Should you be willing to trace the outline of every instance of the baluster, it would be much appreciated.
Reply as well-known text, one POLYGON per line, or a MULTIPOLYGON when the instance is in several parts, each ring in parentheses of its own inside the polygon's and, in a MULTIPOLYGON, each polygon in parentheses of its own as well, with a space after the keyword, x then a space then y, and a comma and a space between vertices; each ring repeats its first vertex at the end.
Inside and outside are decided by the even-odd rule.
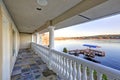
POLYGON ((51 68, 54 69, 54 60, 53 62, 54 59, 54 55, 55 54, 51 53, 51 68))
POLYGON ((58 74, 60 71, 60 55, 58 55, 58 74))
POLYGON ((50 58, 50 66, 51 70, 53 67, 53 62, 52 58, 53 60, 53 55, 51 50, 50 51, 51 53, 50 58))
POLYGON ((62 60, 63 64, 62 62, 62 66, 63 76, 65 76, 65 67, 64 69, 65 63, 65 57, 63 57, 62 60))
POLYGON ((90 80, 94 80, 93 74, 94 70, 90 68, 89 69, 89 76, 90 80))
POLYGON ((69 77, 69 59, 67 59, 67 66, 65 67, 67 67, 66 71, 67 69, 66 73, 67 72, 66 76, 67 74, 67 80, 69 77))
POLYGON ((116 79, 111 76, 107 76, 107 80, 118 80, 120 79, 116 79))
POLYGON ((56 54, 54 54, 54 60, 55 68, 55 72, 57 69, 57 67, 56 62, 57 61, 56 57, 57 59, 56 54))
POLYGON ((58 57, 58 72, 60 75, 60 54, 58 57))
POLYGON ((66 57, 65 66, 65 76, 67 80, 68 78, 68 71, 67 73, 68 69, 67 71, 68 64, 67 63, 68 59, 66 57))
POLYGON ((73 70, 72 65, 72 60, 69 60, 69 79, 67 80, 73 80, 72 71, 73 70))
POLYGON ((55 59, 55 54, 53 52, 53 68, 55 72, 56 70, 55 59))
POLYGON ((56 61, 56 54, 54 52, 54 59, 55 71, 57 70, 56 61))
POLYGON ((59 54, 59 74, 61 74, 61 56, 59 54))
POLYGON ((49 55, 47 50, 47 66, 49 63, 49 55))
POLYGON ((60 64, 61 63, 60 68, 61 76, 63 73, 63 68, 62 67, 63 63, 63 59, 61 55, 60 62, 61 60, 60 64))
POLYGON ((57 74, 58 72, 58 55, 56 53, 56 64, 57 74))
POLYGON ((66 66, 66 59, 67 58, 63 57, 63 67, 62 65, 63 69, 63 76, 66 77, 65 75, 66 71, 65 64, 66 66))
POLYGON ((53 62, 54 60, 54 66, 56 72, 56 54, 54 52, 54 58, 53 62))
POLYGON ((87 68, 84 64, 82 67, 83 69, 82 80, 87 80, 87 74, 86 70, 87 68))
POLYGON ((102 74, 103 73, 97 72, 97 80, 102 80, 102 74))
POLYGON ((78 64, 77 67, 77 80, 81 80, 81 64, 78 64))
POLYGON ((57 54, 55 54, 55 62, 56 74, 57 72, 57 54))
POLYGON ((72 73, 73 77, 73 80, 76 80, 77 76, 76 64, 75 60, 74 62, 73 60, 73 75, 72 73))

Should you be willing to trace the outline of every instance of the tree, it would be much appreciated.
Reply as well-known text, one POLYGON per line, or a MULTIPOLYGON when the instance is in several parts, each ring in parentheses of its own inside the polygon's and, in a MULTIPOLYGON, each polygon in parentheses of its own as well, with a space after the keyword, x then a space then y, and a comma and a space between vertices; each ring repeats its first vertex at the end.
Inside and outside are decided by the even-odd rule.
POLYGON ((64 47, 63 50, 64 53, 67 53, 67 51, 68 53, 67 48, 64 47))

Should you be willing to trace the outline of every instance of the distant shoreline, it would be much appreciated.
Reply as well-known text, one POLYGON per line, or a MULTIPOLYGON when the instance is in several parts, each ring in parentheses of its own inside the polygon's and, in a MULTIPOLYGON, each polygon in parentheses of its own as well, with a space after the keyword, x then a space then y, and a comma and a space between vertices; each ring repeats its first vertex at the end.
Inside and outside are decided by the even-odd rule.
POLYGON ((92 40, 101 40, 114 39, 120 39, 120 35, 100 35, 96 36, 92 36, 78 37, 56 37, 55 40, 89 40, 87 39, 92 40))
POLYGON ((54 39, 57 40, 120 40, 118 39, 54 39))

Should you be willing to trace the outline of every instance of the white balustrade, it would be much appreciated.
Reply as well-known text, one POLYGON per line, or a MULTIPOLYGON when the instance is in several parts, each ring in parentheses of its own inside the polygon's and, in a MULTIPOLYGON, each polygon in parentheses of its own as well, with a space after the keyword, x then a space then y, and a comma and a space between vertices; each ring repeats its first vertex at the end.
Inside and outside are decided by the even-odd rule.
POLYGON ((48 47, 42 46, 38 44, 34 43, 31 43, 31 47, 34 52, 36 52, 39 56, 40 54, 41 59, 46 63, 48 67, 52 70, 58 75, 63 78, 65 79, 63 80, 97 80, 95 79, 99 80, 103 80, 102 77, 103 79, 103 75, 104 73, 107 77, 107 80, 120 80, 120 71, 104 66, 100 64, 95 63, 81 58, 61 52, 59 52, 53 49, 49 49, 48 47), (96 74, 94 74, 94 71, 96 71, 96 74), (97 78, 94 78, 95 77, 97 78))

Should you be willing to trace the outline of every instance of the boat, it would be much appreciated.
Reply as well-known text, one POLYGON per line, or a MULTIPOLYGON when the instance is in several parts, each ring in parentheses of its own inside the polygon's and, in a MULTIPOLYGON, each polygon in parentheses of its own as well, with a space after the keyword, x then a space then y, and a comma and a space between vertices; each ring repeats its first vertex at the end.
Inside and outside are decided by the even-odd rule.
POLYGON ((95 56, 104 57, 105 56, 105 52, 100 50, 96 50, 92 48, 101 48, 101 46, 93 45, 87 44, 82 45, 87 47, 89 48, 82 50, 84 51, 84 55, 88 57, 94 58, 95 56))
POLYGON ((95 58, 95 56, 102 57, 106 56, 105 55, 105 52, 100 50, 96 50, 95 48, 101 48, 101 46, 93 45, 88 44, 84 44, 82 45, 87 47, 87 49, 82 49, 78 50, 80 49, 72 50, 68 51, 70 55, 71 54, 77 56, 79 56, 79 54, 82 54, 86 56, 87 57, 91 58, 95 58))

